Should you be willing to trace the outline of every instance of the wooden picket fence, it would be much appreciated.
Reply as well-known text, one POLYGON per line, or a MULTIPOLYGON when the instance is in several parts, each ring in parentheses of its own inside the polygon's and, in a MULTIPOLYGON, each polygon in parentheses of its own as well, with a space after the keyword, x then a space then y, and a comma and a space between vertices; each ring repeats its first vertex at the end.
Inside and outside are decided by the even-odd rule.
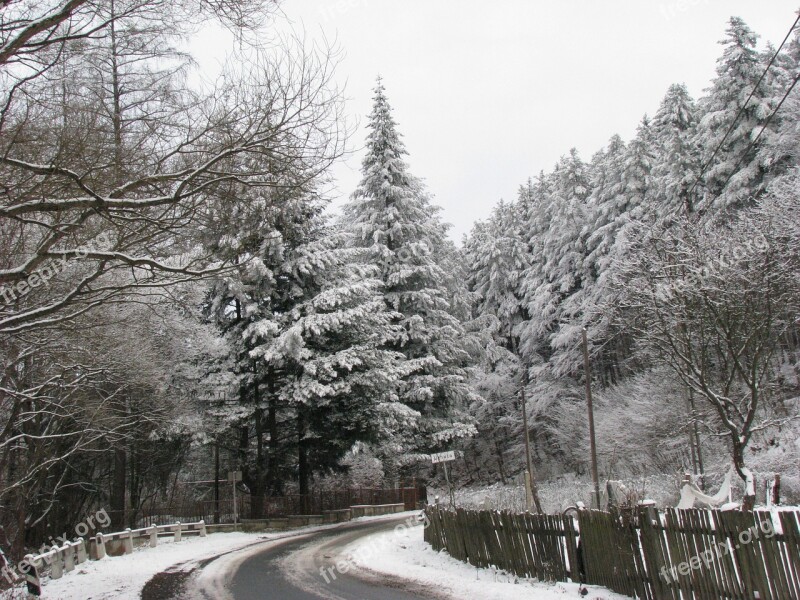
POLYGON ((445 550, 453 557, 480 567, 495 567, 520 576, 549 581, 572 581, 604 586, 619 593, 647 600, 800 600, 800 511, 778 512, 775 518, 768 512, 717 511, 668 509, 662 512, 648 506, 625 512, 578 511, 576 519, 561 515, 512 514, 506 512, 453 510, 431 505, 426 511, 429 522, 424 538, 435 550, 445 550))

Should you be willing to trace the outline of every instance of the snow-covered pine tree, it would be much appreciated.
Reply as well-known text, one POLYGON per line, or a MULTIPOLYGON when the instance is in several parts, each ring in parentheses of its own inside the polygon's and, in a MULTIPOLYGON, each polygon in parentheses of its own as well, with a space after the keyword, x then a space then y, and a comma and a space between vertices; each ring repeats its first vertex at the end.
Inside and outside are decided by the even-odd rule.
POLYGON ((230 399, 209 407, 225 426, 216 432, 237 447, 238 465, 253 495, 252 514, 258 516, 264 494, 284 492, 286 483, 297 482, 301 492, 307 492, 314 473, 329 471, 355 442, 376 439, 381 433, 381 415, 390 390, 403 373, 402 356, 382 347, 388 339, 394 339, 393 314, 385 308, 376 274, 356 260, 357 251, 346 247, 343 234, 327 225, 321 213, 324 205, 314 195, 279 190, 280 198, 253 198, 246 215, 219 214, 221 220, 241 221, 237 238, 223 238, 210 245, 215 253, 242 266, 216 283, 207 300, 207 314, 216 323, 233 354, 224 361, 233 374, 230 399))
POLYGON ((529 317, 518 326, 517 334, 520 340, 520 353, 530 361, 534 356, 549 357, 549 332, 551 331, 555 306, 548 304, 548 311, 542 310, 531 314, 529 303, 539 289, 548 284, 544 261, 542 260, 545 237, 552 224, 552 214, 550 210, 550 197, 552 189, 552 175, 541 172, 533 182, 529 180, 525 188, 524 198, 520 196, 524 209, 523 236, 528 246, 529 264, 521 276, 519 293, 529 317))
POLYGON ((544 233, 540 255, 533 255, 543 263, 543 284, 535 287, 528 285, 528 293, 525 298, 526 306, 532 321, 522 326, 523 336, 540 336, 549 332, 550 362, 552 367, 561 374, 573 372, 577 358, 575 340, 580 337, 581 324, 579 315, 565 312, 565 300, 579 292, 587 274, 584 270, 586 251, 587 200, 591 191, 587 165, 580 158, 576 150, 572 149, 569 154, 560 160, 552 176, 552 186, 547 209, 550 216, 550 226, 544 233))
POLYGON ((322 472, 337 468, 339 461, 355 443, 375 441, 385 434, 387 405, 392 402, 391 391, 407 372, 403 355, 385 347, 396 335, 395 315, 386 308, 382 295, 382 284, 374 267, 358 263, 360 251, 345 247, 343 234, 320 223, 310 234, 310 240, 298 246, 285 248, 283 262, 276 270, 277 282, 266 313, 247 327, 242 336, 252 345, 249 356, 263 364, 271 375, 267 383, 269 393, 275 397, 294 423, 299 493, 307 493, 313 472, 322 472))
POLYGON ((656 189, 654 193, 655 197, 649 210, 653 221, 669 215, 688 214, 695 211, 696 195, 692 189, 699 172, 699 158, 697 149, 692 140, 696 123, 696 107, 684 84, 673 84, 668 90, 652 122, 652 132, 656 156, 653 172, 654 182, 656 189))
POLYGON ((772 111, 770 99, 772 95, 767 83, 763 80, 756 88, 765 66, 756 48, 757 36, 739 17, 731 17, 725 39, 720 42, 725 48, 717 63, 717 75, 701 105, 702 115, 698 123, 696 141, 701 150, 703 163, 708 165, 703 177, 705 186, 705 197, 702 202, 703 208, 734 209, 747 205, 761 189, 765 170, 757 156, 763 140, 751 148, 750 143, 755 140, 772 111), (742 112, 724 143, 712 160, 713 154, 732 125, 743 106, 742 112))
POLYGON ((439 208, 431 203, 421 182, 410 173, 404 159, 406 153, 380 78, 375 89, 374 104, 368 123, 367 153, 362 164, 362 180, 344 208, 344 221, 351 234, 352 246, 367 249, 367 262, 379 266, 383 289, 383 298, 388 308, 397 313, 397 333, 387 346, 404 354, 407 369, 412 372, 396 387, 396 408, 400 417, 392 444, 384 444, 396 454, 422 452, 443 448, 460 438, 471 435, 474 430, 464 409, 472 393, 465 370, 471 359, 463 344, 464 330, 452 307, 447 283, 451 277, 440 265, 442 247, 446 245, 446 227, 439 218, 439 208), (411 413, 416 416, 413 432, 401 425, 411 413))
POLYGON ((520 191, 520 202, 508 204, 501 201, 494 209, 488 222, 477 224, 465 249, 471 273, 469 283, 470 287, 477 295, 477 309, 482 314, 491 313, 507 326, 501 333, 506 339, 505 346, 510 349, 516 345, 510 342, 515 333, 515 329, 525 317, 520 295, 522 275, 530 265, 527 243, 523 236, 524 211, 524 198, 529 192, 524 186, 520 191))
POLYGON ((474 320, 482 340, 481 360, 475 372, 474 381, 480 398, 471 404, 470 410, 477 423, 478 434, 468 446, 469 459, 476 468, 469 476, 481 482, 487 471, 498 470, 503 481, 525 468, 524 447, 521 442, 523 429, 519 405, 520 391, 524 379, 517 327, 528 318, 521 302, 522 278, 531 265, 525 229, 529 204, 535 201, 534 183, 530 181, 520 187, 518 202, 497 204, 488 222, 478 222, 465 242, 464 251, 469 268, 468 285, 476 297, 473 303, 474 320))
MULTIPOLYGON (((759 158, 768 169, 767 182, 782 175, 797 165, 800 159, 800 99, 795 91, 784 98, 800 72, 800 29, 776 58, 766 78, 771 94, 770 103, 774 111, 782 101, 782 107, 775 115, 769 131, 765 134, 759 158), (776 135, 770 135, 773 129, 776 135)), ((762 61, 768 61, 772 56, 774 49, 768 46, 767 51, 762 54, 762 61)))
MULTIPOLYGON (((321 212, 323 206, 316 197, 298 192, 274 190, 271 194, 258 194, 246 207, 222 210, 212 216, 225 225, 238 223, 235 235, 209 240, 208 246, 215 255, 239 266, 215 282, 207 297, 205 311, 208 320, 215 324, 231 353, 220 361, 219 370, 227 371, 226 389, 206 407, 216 424, 215 438, 221 445, 236 448, 234 466, 243 472, 243 481, 253 494, 252 517, 260 518, 261 500, 266 493, 280 493, 296 472, 296 449, 284 440, 293 438, 284 431, 292 426, 293 416, 277 395, 275 382, 284 375, 249 354, 255 347, 254 337, 244 335, 254 323, 262 323, 292 299, 291 283, 280 276, 288 248, 299 246, 308 241, 312 224, 321 212)), ((217 382, 220 376, 212 375, 209 380, 217 382)))

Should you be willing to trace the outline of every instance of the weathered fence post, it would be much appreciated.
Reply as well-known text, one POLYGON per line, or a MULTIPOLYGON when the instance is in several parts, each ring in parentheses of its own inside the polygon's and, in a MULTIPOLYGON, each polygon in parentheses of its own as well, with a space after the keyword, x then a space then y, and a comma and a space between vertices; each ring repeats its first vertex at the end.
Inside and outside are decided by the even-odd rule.
POLYGON ((775 506, 780 504, 780 482, 781 478, 780 474, 775 474, 773 479, 766 481, 766 503, 768 507, 775 506))

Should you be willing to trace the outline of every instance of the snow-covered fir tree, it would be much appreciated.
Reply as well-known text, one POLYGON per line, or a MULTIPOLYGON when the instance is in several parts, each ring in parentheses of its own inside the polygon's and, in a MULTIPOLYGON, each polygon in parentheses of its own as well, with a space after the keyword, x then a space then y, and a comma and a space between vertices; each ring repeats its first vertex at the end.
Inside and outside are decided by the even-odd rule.
POLYGON ((267 389, 294 418, 297 448, 297 474, 300 493, 308 493, 312 474, 337 468, 339 462, 356 442, 374 442, 392 433, 396 425, 383 417, 392 399, 390 391, 408 371, 403 355, 388 348, 386 343, 397 336, 396 315, 387 309, 382 298, 382 284, 374 267, 357 262, 359 251, 345 248, 343 236, 335 229, 317 224, 306 243, 285 249, 284 259, 276 270, 277 284, 261 318, 252 322, 242 335, 252 346, 248 356, 265 366, 269 374, 267 389))
POLYGON ((382 293, 386 306, 397 314, 395 336, 386 346, 403 354, 409 373, 396 388, 394 408, 399 424, 414 416, 413 428, 404 427, 386 449, 389 454, 426 452, 447 447, 455 441, 475 432, 465 409, 473 392, 469 384, 467 370, 472 360, 464 345, 464 328, 451 301, 454 296, 448 288, 454 274, 443 269, 441 249, 450 243, 446 239, 447 228, 439 219, 439 208, 431 203, 421 182, 410 173, 404 157, 407 153, 396 125, 383 85, 379 78, 368 125, 367 152, 362 164, 362 180, 344 208, 344 222, 350 233, 353 247, 367 249, 367 262, 378 267, 384 287, 382 293))
POLYGON ((752 146, 772 111, 770 91, 765 80, 759 82, 765 66, 756 48, 757 36, 740 18, 734 17, 730 19, 725 39, 720 42, 725 48, 717 63, 717 75, 701 105, 702 114, 697 125, 696 142, 701 149, 702 162, 707 166, 703 176, 705 188, 704 208, 736 208, 751 204, 753 196, 760 191, 765 170, 758 158, 759 145, 752 146))
POLYGON ((693 190, 694 184, 699 174, 699 159, 697 149, 691 137, 696 125, 696 107, 685 85, 673 84, 668 90, 653 120, 652 127, 653 138, 657 157, 653 169, 654 182, 658 187, 655 200, 649 209, 652 221, 668 215, 687 214, 694 212, 697 194, 693 190))

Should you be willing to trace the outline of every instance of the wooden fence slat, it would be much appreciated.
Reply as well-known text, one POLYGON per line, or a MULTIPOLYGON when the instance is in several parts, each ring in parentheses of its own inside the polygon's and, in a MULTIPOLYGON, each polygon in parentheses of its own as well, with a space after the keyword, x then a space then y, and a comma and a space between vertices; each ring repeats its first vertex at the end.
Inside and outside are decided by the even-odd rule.
POLYGON ((769 513, 757 512, 686 510, 667 509, 662 516, 655 508, 643 508, 636 514, 579 510, 576 520, 562 515, 513 514, 509 512, 453 510, 435 506, 427 509, 428 524, 423 537, 435 550, 445 550, 453 557, 479 567, 496 567, 518 576, 551 581, 579 580, 577 539, 579 535, 587 583, 601 585, 615 591, 647 600, 751 600, 758 591, 761 600, 800 599, 800 511, 790 511, 778 513, 781 532, 770 536, 773 518, 769 513))
POLYGON ((783 511, 778 513, 779 522, 782 533, 784 548, 784 564, 787 571, 787 579, 794 585, 793 597, 800 598, 800 523, 797 522, 800 517, 800 513, 783 511))
POLYGON ((770 531, 771 525, 771 515, 760 512, 754 512, 754 520, 757 528, 754 534, 758 539, 752 543, 759 545, 763 557, 769 584, 774 598, 786 598, 790 597, 789 590, 789 584, 785 579, 785 571, 782 567, 781 563, 780 550, 778 546, 778 541, 773 537, 767 537, 766 533, 770 531), (764 528, 764 525, 769 521, 769 528, 764 528))
POLYGON ((565 515, 562 517, 566 534, 565 535, 565 542, 569 564, 569 569, 570 577, 573 582, 579 582, 580 576, 578 565, 577 538, 578 534, 575 528, 575 522, 572 517, 565 515))
POLYGON ((701 568, 704 582, 704 592, 710 595, 715 595, 720 598, 728 597, 726 584, 722 577, 717 556, 715 539, 707 511, 694 511, 690 518, 695 519, 695 528, 700 536, 701 554, 703 561, 701 568))

